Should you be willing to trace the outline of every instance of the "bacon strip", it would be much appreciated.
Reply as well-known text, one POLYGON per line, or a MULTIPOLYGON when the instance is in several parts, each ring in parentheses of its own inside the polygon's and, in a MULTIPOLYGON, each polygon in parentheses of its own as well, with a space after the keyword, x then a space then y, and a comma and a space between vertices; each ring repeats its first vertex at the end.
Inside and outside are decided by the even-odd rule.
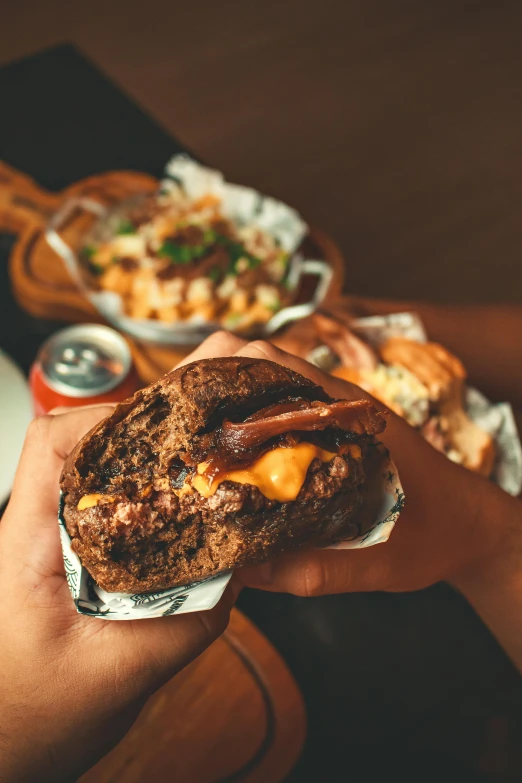
POLYGON ((234 423, 226 420, 223 424, 219 440, 221 450, 229 452, 245 451, 258 446, 273 437, 292 431, 312 431, 323 430, 329 427, 336 427, 360 435, 374 435, 383 431, 386 425, 385 418, 369 400, 348 401, 343 400, 328 404, 314 401, 306 407, 299 406, 294 410, 283 412, 278 415, 269 415, 272 411, 268 408, 266 418, 261 418, 259 412, 242 423, 234 423))

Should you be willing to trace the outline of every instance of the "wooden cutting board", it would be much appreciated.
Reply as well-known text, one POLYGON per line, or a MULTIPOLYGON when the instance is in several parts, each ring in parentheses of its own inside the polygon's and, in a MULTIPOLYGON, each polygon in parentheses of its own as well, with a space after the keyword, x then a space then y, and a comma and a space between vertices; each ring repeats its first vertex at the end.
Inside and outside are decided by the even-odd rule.
POLYGON ((81 783, 257 783, 277 783, 286 777, 300 754, 306 732, 305 713, 301 695, 289 671, 279 655, 260 632, 238 611, 234 609, 228 630, 201 656, 150 699, 134 726, 116 748, 81 779, 81 783))
MULTIPOLYGON (((65 200, 74 197, 87 197, 109 204, 136 193, 156 190, 157 180, 143 173, 126 171, 108 172, 85 179, 56 194, 44 190, 26 175, 0 161, 0 229, 19 235, 10 256, 10 276, 14 295, 21 306, 32 315, 40 318, 73 322, 93 321, 104 322, 102 318, 74 284, 61 260, 45 241, 44 228, 49 219, 65 200)), ((146 383, 155 380, 173 367, 190 349, 150 346, 129 338, 138 372, 146 383)), ((344 282, 344 263, 341 253, 333 241, 318 229, 312 228, 307 241, 308 256, 323 258, 331 264, 335 271, 334 278, 327 295, 328 302, 339 296, 344 282)), ((78 231, 83 229, 83 224, 79 221, 71 225, 70 232, 78 231)))

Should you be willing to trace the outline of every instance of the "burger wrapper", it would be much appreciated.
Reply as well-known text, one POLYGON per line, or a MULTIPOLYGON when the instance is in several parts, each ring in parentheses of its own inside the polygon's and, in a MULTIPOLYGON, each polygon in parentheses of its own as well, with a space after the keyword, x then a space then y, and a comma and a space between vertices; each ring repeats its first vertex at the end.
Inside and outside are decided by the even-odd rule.
MULTIPOLYGON (((465 397, 465 410, 472 421, 493 438, 496 446, 496 459, 491 479, 511 495, 518 496, 522 490, 522 449, 512 408, 508 403, 492 403, 476 389, 468 387, 465 397)), ((352 329, 373 347, 377 347, 391 337, 402 337, 419 342, 427 342, 427 335, 420 317, 415 313, 406 312, 382 316, 374 316, 357 319, 352 322, 352 329)), ((307 358, 320 366, 325 365, 333 366, 334 356, 325 346, 320 346, 307 358)))
MULTIPOLYGON (((81 563, 71 546, 71 541, 66 529, 63 516, 64 500, 61 496, 59 510, 59 528, 67 582, 77 610, 80 614, 89 615, 108 620, 133 620, 159 617, 211 609, 218 603, 231 577, 232 571, 184 586, 156 592, 135 594, 109 593, 99 587, 81 563)), ((330 548, 345 549, 357 549, 384 542, 388 539, 404 504, 404 495, 396 468, 386 449, 379 445, 377 449, 377 458, 368 481, 368 497, 354 522, 352 535, 330 548), (363 535, 358 534, 360 530, 365 531, 363 535)))

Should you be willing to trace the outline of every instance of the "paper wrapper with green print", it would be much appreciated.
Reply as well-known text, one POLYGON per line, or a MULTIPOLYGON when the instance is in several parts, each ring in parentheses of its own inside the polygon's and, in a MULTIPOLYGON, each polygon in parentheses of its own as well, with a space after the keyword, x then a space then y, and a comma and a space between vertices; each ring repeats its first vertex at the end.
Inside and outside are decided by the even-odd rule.
MULTIPOLYGON (((159 617, 211 609, 215 606, 221 597, 231 577, 231 571, 199 582, 153 593, 129 594, 105 592, 96 584, 72 549, 71 541, 66 529, 63 517, 63 497, 61 497, 59 511, 59 527, 67 580, 74 602, 79 613, 109 620, 133 620, 159 617)), ((386 449, 380 444, 378 448, 379 459, 368 481, 368 492, 366 500, 354 521, 353 534, 332 547, 339 549, 357 549, 384 542, 388 539, 404 503, 404 495, 397 470, 386 449), (357 535, 360 528, 366 531, 363 536, 357 535)))

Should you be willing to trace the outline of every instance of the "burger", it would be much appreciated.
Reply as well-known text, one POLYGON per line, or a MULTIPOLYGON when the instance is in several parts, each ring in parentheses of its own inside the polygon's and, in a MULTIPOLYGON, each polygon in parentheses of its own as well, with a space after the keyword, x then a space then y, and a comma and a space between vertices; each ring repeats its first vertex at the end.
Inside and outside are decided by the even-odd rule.
POLYGON ((365 363, 353 360, 334 369, 333 374, 358 385, 378 399, 420 431, 427 441, 451 460, 487 477, 492 474, 495 458, 495 447, 492 437, 473 422, 464 410, 464 399, 466 372, 460 360, 439 344, 432 342, 421 343, 402 337, 391 337, 381 344, 375 352, 355 335, 350 335, 350 341, 364 345, 365 363), (369 360, 369 352, 373 353, 373 362, 369 360))
POLYGON ((375 437, 385 429, 385 417, 367 398, 353 401, 332 399, 323 389, 297 373, 267 360, 236 357, 198 361, 177 369, 122 403, 79 442, 67 459, 61 477, 64 522, 74 550, 97 584, 106 591, 131 593, 155 591, 200 581, 239 566, 260 563, 284 551, 323 546, 366 533, 369 522, 362 511, 382 450, 375 437))
POLYGON ((359 386, 415 427, 431 445, 453 461, 490 478, 494 468, 496 453, 495 444, 491 436, 470 419, 465 409, 466 371, 460 360, 441 345, 433 342, 422 343, 402 336, 391 336, 383 341, 375 330, 367 326, 363 335, 346 306, 332 306, 329 311, 321 310, 293 325, 275 341, 282 349, 307 359, 325 371, 359 386))

